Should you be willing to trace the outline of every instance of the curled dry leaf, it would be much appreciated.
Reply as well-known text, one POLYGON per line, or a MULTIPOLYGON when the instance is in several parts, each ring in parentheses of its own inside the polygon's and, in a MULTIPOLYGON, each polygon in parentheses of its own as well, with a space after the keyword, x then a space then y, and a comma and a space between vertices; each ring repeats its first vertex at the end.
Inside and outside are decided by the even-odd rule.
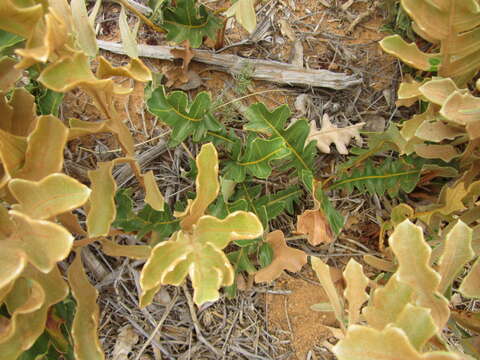
POLYGON ((228 17, 235 15, 236 19, 249 33, 253 33, 257 25, 255 9, 255 0, 238 0, 226 11, 225 15, 228 17))
POLYGON ((162 71, 167 79, 166 86, 171 87, 178 88, 185 84, 187 84, 194 79, 197 74, 189 69, 189 65, 194 56, 194 53, 191 48, 188 40, 183 42, 184 48, 175 48, 170 51, 174 58, 183 60, 181 66, 174 64, 167 65, 162 67, 162 71))
POLYGON ((321 209, 310 209, 312 210, 307 210, 302 214, 297 217, 297 232, 301 234, 306 234, 309 243, 316 246, 322 243, 329 243, 333 241, 334 237, 331 229, 326 217, 323 213, 321 209))
POLYGON ((258 271, 255 275, 255 282, 266 282, 274 280, 282 274, 283 270, 287 270, 293 272, 298 272, 307 261, 307 256, 303 251, 289 247, 286 243, 283 232, 279 230, 268 233, 266 241, 272 247, 273 253, 273 260, 270 265, 258 271))
POLYGON ((127 325, 120 329, 117 338, 111 357, 112 357, 112 360, 128 360, 128 356, 131 351, 133 346, 138 342, 139 336, 131 325, 127 325))
POLYGON ((346 155, 348 154, 347 146, 353 137, 360 145, 362 141, 359 131, 365 123, 361 123, 342 128, 338 128, 330 122, 330 117, 325 113, 322 120, 322 129, 318 130, 314 121, 310 122, 310 132, 307 140, 317 140, 317 148, 324 153, 330 153, 330 145, 334 143, 339 153, 346 155))

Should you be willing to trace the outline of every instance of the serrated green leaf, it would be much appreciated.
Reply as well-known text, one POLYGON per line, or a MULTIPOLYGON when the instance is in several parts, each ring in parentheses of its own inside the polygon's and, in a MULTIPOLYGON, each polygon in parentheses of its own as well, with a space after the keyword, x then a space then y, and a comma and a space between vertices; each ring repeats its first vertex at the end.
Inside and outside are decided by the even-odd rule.
POLYGON ((113 227, 121 229, 128 232, 137 232, 137 239, 140 240, 148 233, 154 231, 160 239, 169 237, 174 231, 178 230, 180 219, 176 219, 173 215, 169 207, 165 204, 164 211, 156 211, 147 204, 137 213, 133 211, 133 202, 130 189, 120 189, 115 196, 115 200, 117 212, 116 218, 112 225, 113 227))
POLYGON ((175 8, 169 7, 164 10, 163 15, 164 20, 162 25, 167 31, 167 40, 180 43, 186 40, 190 41, 190 46, 194 48, 200 47, 203 41, 203 37, 206 36, 212 39, 216 39, 216 33, 221 25, 221 21, 211 13, 207 11, 205 6, 201 5, 197 8, 195 5, 195 0, 177 0, 175 8))
POLYGON ((412 192, 420 178, 421 170, 421 166, 408 158, 402 158, 398 160, 385 159, 379 166, 375 166, 369 158, 362 167, 357 167, 349 174, 344 175, 338 180, 330 186, 330 189, 342 188, 346 189, 349 194, 356 188, 361 192, 367 192, 371 194, 383 195, 387 192, 392 197, 397 197, 400 190, 407 193, 412 192))
POLYGON ((285 147, 291 154, 284 159, 288 161, 284 169, 288 169, 293 167, 299 171, 304 170, 312 170, 314 158, 316 153, 315 144, 315 140, 306 144, 309 132, 309 127, 306 119, 300 119, 296 121, 288 127, 286 122, 291 115, 291 113, 287 105, 281 106, 270 112, 263 103, 257 103, 250 106, 247 110, 245 114, 249 122, 244 128, 249 131, 253 131, 263 133, 268 135, 270 139, 282 139, 285 147))
POLYGON ((237 182, 244 182, 247 173, 258 178, 265 179, 269 177, 272 171, 270 164, 271 161, 284 158, 290 155, 290 151, 285 147, 282 138, 277 138, 269 140, 263 139, 257 137, 252 140, 250 136, 246 143, 246 151, 236 159, 227 162, 225 169, 225 176, 237 182))
POLYGON ((179 91, 174 91, 167 96, 164 87, 162 86, 152 92, 151 96, 147 101, 147 105, 150 112, 159 117, 160 121, 164 122, 172 128, 172 134, 169 142, 169 146, 177 146, 189 136, 193 136, 194 141, 199 141, 204 138, 208 130, 215 132, 221 130, 222 126, 211 113, 211 101, 210 96, 207 92, 202 92, 198 94, 193 102, 189 103, 186 93, 179 91))

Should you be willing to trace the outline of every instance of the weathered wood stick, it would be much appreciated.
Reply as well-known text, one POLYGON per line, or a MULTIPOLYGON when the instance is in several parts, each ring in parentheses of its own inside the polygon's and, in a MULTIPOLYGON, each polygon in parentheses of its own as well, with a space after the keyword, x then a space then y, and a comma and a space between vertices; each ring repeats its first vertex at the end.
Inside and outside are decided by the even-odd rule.
MULTIPOLYGON (((205 50, 192 49, 194 55, 193 60, 215 66, 219 71, 223 71, 231 74, 241 74, 245 69, 249 69, 249 75, 254 79, 267 81, 282 84, 329 88, 339 90, 347 88, 361 83, 362 79, 358 76, 332 72, 327 70, 319 70, 299 68, 291 64, 268 60, 243 58, 239 56, 228 54, 218 54, 205 50)), ((166 46, 153 46, 140 44, 138 47, 139 56, 167 60, 174 60, 170 51, 176 47, 166 46)), ((122 44, 107 41, 97 40, 99 48, 119 54, 125 54, 122 44)))

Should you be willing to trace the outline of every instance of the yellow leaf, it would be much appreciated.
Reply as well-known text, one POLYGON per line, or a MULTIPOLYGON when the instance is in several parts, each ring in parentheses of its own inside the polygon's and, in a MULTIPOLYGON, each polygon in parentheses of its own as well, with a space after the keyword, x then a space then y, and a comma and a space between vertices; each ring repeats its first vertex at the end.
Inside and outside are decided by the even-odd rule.
POLYGON ((182 229, 191 229, 192 227, 204 213, 208 206, 214 201, 218 194, 220 185, 218 179, 218 157, 216 149, 212 143, 209 143, 202 146, 201 150, 196 159, 196 162, 198 173, 196 180, 196 192, 197 194, 194 200, 190 202, 186 210, 181 214, 175 215, 178 217, 182 217, 181 224, 182 229))
POLYGON ((52 222, 41 220, 35 220, 22 213, 15 210, 10 210, 9 212, 16 226, 14 231, 9 239, 3 241, 9 242, 11 247, 15 247, 23 251, 29 262, 33 264, 36 268, 45 273, 51 271, 56 263, 66 258, 70 252, 73 241, 73 236, 65 229, 61 226, 52 222))
POLYGON ((0 99, 0 110, 2 113, 2 118, 0 124, 0 128, 13 135, 25 137, 28 136, 36 125, 37 118, 36 114, 35 97, 29 93, 25 88, 17 88, 13 90, 12 98, 6 103, 2 103, 3 99, 0 99))
POLYGON ((466 224, 459 220, 446 236, 443 252, 440 258, 437 270, 441 277, 441 281, 439 285, 439 292, 444 293, 453 282, 463 268, 465 264, 473 258, 475 254, 471 246, 472 230, 466 224))
POLYGON ((153 171, 149 171, 143 175, 144 184, 145 188, 145 202, 151 206, 154 210, 159 211, 164 211, 164 199, 156 183, 156 180, 153 171))
POLYGON ((81 49, 89 56, 94 57, 98 50, 95 31, 93 27, 88 18, 88 15, 86 7, 85 0, 71 0, 71 5, 73 24, 75 29, 75 33, 76 37, 81 49))
MULTIPOLYGON (((163 284, 180 285, 186 277, 189 273, 194 289, 194 300, 196 304, 200 305, 208 301, 213 301, 219 298, 218 290, 220 286, 227 286, 232 284, 234 277, 234 270, 222 250, 232 241, 237 240, 258 238, 263 232, 262 225, 256 216, 251 213, 238 211, 228 215, 225 219, 221 220, 211 216, 204 216, 200 218, 193 228, 192 232, 182 230, 175 232, 169 240, 156 245, 142 271, 140 281, 144 299, 151 299, 154 295, 150 293, 147 297, 147 292, 163 284)), ((142 301, 147 305, 148 301, 142 301)))
POLYGON ((39 181, 32 181, 20 179, 13 179, 9 184, 10 190, 21 206, 21 211, 33 218, 43 220, 76 208, 84 204, 87 200, 90 194, 91 190, 87 187, 76 180, 64 174, 57 173, 48 176, 39 181))
POLYGON ((0 92, 6 92, 12 88, 16 82, 20 78, 22 71, 14 67, 17 63, 15 60, 9 57, 2 57, 0 60, 0 92))
POLYGON ((136 259, 145 259, 149 257, 151 252, 151 247, 144 245, 122 245, 118 244, 113 241, 105 239, 101 239, 102 249, 105 254, 109 256, 116 257, 126 257, 136 259))
POLYGON ((228 17, 235 15, 236 19, 240 25, 242 25, 249 33, 253 33, 257 25, 255 9, 255 0, 238 0, 226 11, 225 15, 228 17))
POLYGON ((408 338, 401 329, 394 327, 388 327, 381 331, 364 326, 354 325, 348 331, 346 337, 340 341, 333 349, 334 354, 337 356, 338 360, 384 360, 388 359, 417 360, 460 360, 460 357, 450 353, 442 352, 432 352, 424 354, 420 354, 409 342, 408 338))
POLYGON ((128 22, 125 8, 122 3, 118 22, 119 24, 120 33, 121 35, 122 45, 125 52, 129 57, 134 59, 138 58, 138 48, 137 43, 135 37, 135 31, 131 32, 128 22))
POLYGON ((463 280, 459 289, 460 292, 465 296, 471 298, 480 298, 480 258, 478 258, 472 267, 467 275, 463 280))
POLYGON ((348 302, 348 326, 358 323, 360 319, 360 310, 364 302, 366 302, 369 298, 369 297, 365 290, 369 283, 369 279, 364 274, 362 265, 361 265, 353 259, 350 259, 343 273, 346 283, 346 287, 344 293, 345 298, 348 302))
POLYGON ((139 59, 131 59, 130 63, 127 66, 113 67, 111 63, 102 56, 98 58, 99 63, 96 74, 99 79, 104 79, 109 78, 113 76, 117 76, 128 77, 141 82, 146 82, 152 80, 152 76, 151 72, 147 66, 139 59))
POLYGON ((16 317, 15 327, 8 340, 4 342, 0 342, 0 354, 2 354, 2 360, 17 360, 20 354, 32 346, 36 340, 44 331, 48 311, 53 304, 57 303, 63 299, 68 295, 68 289, 62 276, 56 267, 46 274, 40 272, 28 265, 22 274, 24 278, 32 280, 39 284, 44 291, 45 295, 45 299, 38 310, 31 312, 20 314, 16 317))
POLYGON ((307 256, 305 252, 288 246, 286 243, 283 232, 280 229, 267 234, 266 242, 272 247, 273 253, 273 258, 272 263, 260 270, 255 274, 255 282, 267 282, 275 280, 277 278, 286 270, 293 272, 298 272, 307 261, 307 256))
POLYGON ((411 286, 414 291, 415 304, 421 306, 431 309, 433 318, 438 329, 443 329, 449 317, 450 312, 447 299, 437 291, 440 283, 440 275, 431 268, 430 261, 431 249, 425 241, 423 235, 422 228, 413 224, 408 220, 406 220, 398 225, 389 240, 390 245, 398 261, 398 269, 394 276, 401 282, 411 286))
POLYGON ((448 184, 445 184, 440 193, 439 197, 438 204, 424 208, 421 212, 417 213, 417 217, 424 221, 428 224, 431 222, 432 217, 438 213, 445 216, 452 214, 458 211, 465 210, 465 207, 462 201, 468 193, 464 183, 459 181, 450 187, 448 184))
POLYGON ((382 330, 389 324, 394 323, 407 304, 411 301, 413 293, 412 288, 408 285, 399 281, 396 276, 392 276, 385 286, 379 287, 374 291, 371 303, 363 309, 363 314, 368 323, 368 325, 378 330, 382 330))
POLYGON ((113 162, 106 162, 98 163, 98 168, 95 170, 88 171, 88 176, 91 181, 90 210, 87 216, 87 227, 89 237, 105 236, 109 234, 111 224, 114 220, 116 216, 116 209, 114 199, 114 195, 117 187, 112 175, 113 162))
POLYGON ((68 35, 67 27, 61 17, 57 15, 54 9, 50 8, 48 13, 44 17, 45 26, 40 29, 37 27, 29 40, 28 40, 25 48, 16 49, 17 54, 23 57, 22 61, 16 66, 20 68, 27 68, 38 62, 45 63, 51 58, 56 56, 56 52, 63 50, 68 39, 68 35))
POLYGON ((84 270, 81 258, 81 250, 76 253, 76 256, 68 271, 68 280, 70 284, 73 295, 77 303, 77 305, 72 327, 72 334, 74 342, 74 350, 75 358, 79 360, 104 360, 104 355, 99 342, 98 337, 99 308, 96 302, 98 294, 97 290, 91 285, 84 270))
POLYGON ((28 143, 25 155, 25 161, 23 166, 15 175, 15 177, 30 180, 40 180, 50 174, 60 172, 63 166, 63 153, 66 143, 68 134, 68 130, 59 119, 51 115, 47 115, 39 117, 35 128, 27 139, 28 143))
MULTIPOLYGON (((37 4, 29 6, 18 6, 20 2, 12 0, 2 0, 0 3, 0 29, 16 34, 25 38, 29 38, 35 29, 35 24, 39 21, 43 14, 43 9, 41 4, 37 4)), ((22 4, 28 4, 26 1, 22 4)))
POLYGON ((330 269, 328 265, 323 262, 320 258, 311 256, 311 261, 312 267, 316 274, 334 310, 335 315, 342 329, 345 329, 344 314, 344 305, 342 300, 339 296, 334 284, 332 280, 330 269))
POLYGON ((436 334, 438 330, 434 322, 430 313, 430 309, 423 307, 415 306, 407 303, 402 312, 398 316, 395 322, 394 326, 401 328, 405 333, 409 339, 410 343, 420 352, 428 340, 436 334))

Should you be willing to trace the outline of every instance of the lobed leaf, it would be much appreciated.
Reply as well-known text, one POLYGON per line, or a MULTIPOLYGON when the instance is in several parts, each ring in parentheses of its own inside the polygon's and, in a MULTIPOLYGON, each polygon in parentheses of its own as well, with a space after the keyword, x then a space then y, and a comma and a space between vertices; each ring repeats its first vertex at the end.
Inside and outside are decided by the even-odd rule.
POLYGON ((232 284, 234 276, 233 269, 225 255, 221 250, 227 246, 231 241, 245 239, 253 239, 261 235, 263 231, 261 224, 253 214, 239 211, 228 215, 225 219, 220 220, 211 216, 202 216, 198 221, 191 232, 181 230, 173 234, 170 240, 157 244, 153 250, 142 271, 140 282, 144 293, 163 284, 179 285, 189 273, 194 289, 194 300, 196 304, 200 304, 218 299, 218 290, 220 286, 227 286, 232 284))
POLYGON ((283 232, 279 229, 268 234, 265 242, 272 247, 273 253, 273 260, 269 265, 259 270, 255 275, 255 282, 268 282, 276 279, 286 270, 293 272, 297 272, 301 270, 302 266, 307 263, 307 255, 303 251, 289 247, 286 243, 283 232))
POLYGON ((309 127, 307 122, 303 119, 298 120, 286 128, 286 120, 290 117, 291 113, 287 105, 280 106, 271 112, 267 109, 263 103, 257 103, 250 106, 247 110, 245 114, 249 122, 244 127, 245 130, 263 133, 268 135, 270 139, 282 139, 285 148, 290 152, 290 156, 284 158, 289 161, 286 165, 286 169, 293 167, 299 171, 303 170, 312 171, 315 154, 314 146, 315 142, 311 141, 306 144, 309 134, 309 127))
POLYGON ((225 167, 225 176, 228 178, 240 183, 244 181, 247 173, 258 178, 265 179, 271 175, 272 170, 270 164, 271 161, 284 158, 290 155, 290 151, 285 147, 281 138, 273 139, 269 140, 258 138, 248 138, 245 152, 236 159, 227 163, 225 167))
POLYGON ((185 140, 188 136, 192 135, 195 142, 205 137, 207 131, 220 131, 222 127, 210 112, 211 108, 211 101, 210 96, 207 92, 202 92, 197 95, 194 101, 190 104, 185 93, 181 91, 174 91, 167 96, 165 92, 165 88, 162 86, 153 91, 150 97, 147 101, 147 105, 150 112, 159 117, 160 120, 168 125, 173 129, 169 143, 170 146, 176 146, 185 140))
POLYGON ((74 209, 84 204, 87 200, 90 194, 90 189, 76 180, 64 174, 55 173, 48 176, 39 181, 34 181, 19 179, 13 179, 9 184, 9 188, 21 207, 21 211, 33 218, 43 220, 74 209))
POLYGON ((339 341, 333 349, 334 354, 341 360, 372 360, 395 359, 424 360, 460 360, 460 357, 451 353, 443 352, 432 352, 424 354, 419 353, 410 343, 408 338, 404 332, 398 328, 394 327, 388 327, 381 331, 364 326, 357 325, 353 325, 348 331, 345 338, 339 341))
POLYGON ((322 126, 321 130, 318 130, 314 121, 310 122, 310 130, 308 140, 316 140, 316 145, 319 150, 324 153, 330 153, 330 146, 332 143, 336 146, 338 153, 346 155, 348 154, 347 146, 353 137, 361 146, 362 140, 359 131, 365 123, 361 123, 342 128, 338 128, 331 123, 328 115, 324 114, 322 121, 322 126))
POLYGON ((388 324, 394 323, 407 304, 411 302, 413 294, 413 288, 402 282, 400 282, 396 276, 392 276, 385 286, 379 287, 373 292, 372 300, 369 305, 364 308, 362 313, 369 326, 382 331, 388 324))
POLYGON ((432 269, 429 263, 430 259, 431 249, 424 240, 422 229, 418 226, 413 225, 409 220, 406 220, 398 225, 389 240, 390 245, 398 261, 398 268, 395 274, 398 280, 410 286, 414 289, 415 297, 415 304, 421 306, 431 309, 433 319, 438 329, 442 329, 448 320, 450 312, 448 306, 448 302, 443 295, 439 293, 440 275, 432 269))
POLYGON ((163 13, 163 17, 164 21, 162 25, 167 31, 167 40, 179 43, 188 40, 193 48, 200 47, 205 36, 215 40, 216 33, 222 23, 213 14, 208 12, 205 6, 201 5, 197 8, 194 0, 177 0, 175 8, 166 8, 163 13))
POLYGON ((62 276, 55 266, 50 272, 45 274, 36 270, 32 266, 27 266, 22 275, 25 278, 38 283, 45 293, 45 298, 38 310, 26 313, 20 314, 16 317, 15 326, 8 339, 0 342, 0 352, 2 355, 2 359, 9 360, 17 360, 22 353, 33 345, 38 337, 42 334, 44 330, 48 312, 51 306, 65 298, 68 294, 68 289, 62 276))

